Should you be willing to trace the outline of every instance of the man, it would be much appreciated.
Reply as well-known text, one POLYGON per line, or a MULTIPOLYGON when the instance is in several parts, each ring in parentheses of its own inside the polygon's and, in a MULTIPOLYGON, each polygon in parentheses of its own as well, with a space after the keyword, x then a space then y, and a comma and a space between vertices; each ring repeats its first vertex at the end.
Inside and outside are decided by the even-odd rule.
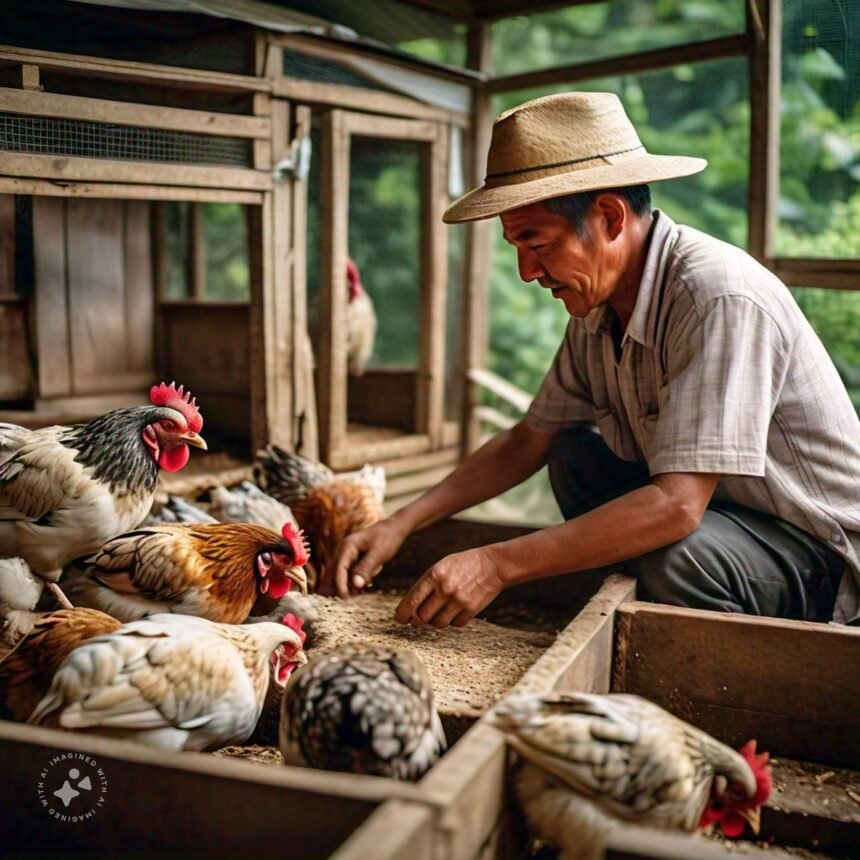
POLYGON ((448 556, 423 574, 396 610, 400 622, 463 625, 505 588, 535 578, 604 567, 621 567, 638 578, 642 598, 682 606, 820 621, 853 622, 860 614, 860 424, 831 360, 781 282, 742 251, 674 222, 664 213, 651 209, 648 183, 692 174, 706 167, 701 159, 648 155, 614 94, 562 94, 538 99, 499 116, 494 126, 485 185, 453 203, 444 216, 448 223, 500 216, 506 240, 517 248, 520 277, 551 290, 571 316, 565 339, 526 417, 466 459, 450 477, 396 514, 346 541, 326 589, 345 595, 367 584, 411 532, 509 489, 548 463, 552 487, 567 522, 524 537, 448 556))

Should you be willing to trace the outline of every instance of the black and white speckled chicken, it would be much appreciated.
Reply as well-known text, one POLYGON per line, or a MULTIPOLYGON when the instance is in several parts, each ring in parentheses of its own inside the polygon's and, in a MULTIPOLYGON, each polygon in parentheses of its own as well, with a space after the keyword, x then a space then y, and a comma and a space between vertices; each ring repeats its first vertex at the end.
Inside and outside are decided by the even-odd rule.
POLYGON ((416 654, 404 649, 393 649, 359 641, 316 656, 292 678, 284 694, 280 727, 280 747, 285 763, 310 766, 329 770, 376 775, 411 781, 418 780, 438 759, 446 749, 445 735, 433 701, 432 687, 426 670, 416 654))
POLYGON ((761 806, 771 792, 771 776, 767 754, 757 754, 754 740, 736 751, 642 697, 624 694, 547 693, 513 695, 496 706, 491 718, 523 761, 514 784, 527 819, 539 836, 561 848, 560 860, 596 860, 603 857, 607 835, 625 823, 690 833, 717 824, 728 837, 740 836, 747 822, 757 834, 761 806))
POLYGON ((36 430, 6 424, 0 425, 0 558, 21 557, 35 575, 46 581, 64 605, 69 605, 56 583, 64 566, 76 558, 95 551, 110 538, 137 526, 150 510, 160 469, 177 472, 189 461, 189 445, 207 448, 199 433, 204 421, 189 392, 162 384, 151 389, 152 406, 117 409, 82 425, 49 427, 36 430))
POLYGON ((157 512, 152 510, 140 526, 149 526, 165 524, 212 524, 220 521, 216 518, 182 497, 174 495, 168 495, 168 501, 159 508, 157 512))
POLYGON ((209 494, 209 511, 216 520, 223 523, 249 523, 266 527, 275 530, 280 530, 285 522, 289 522, 298 529, 298 523, 289 507, 266 493, 250 481, 244 481, 232 488, 220 487, 212 489, 209 494))

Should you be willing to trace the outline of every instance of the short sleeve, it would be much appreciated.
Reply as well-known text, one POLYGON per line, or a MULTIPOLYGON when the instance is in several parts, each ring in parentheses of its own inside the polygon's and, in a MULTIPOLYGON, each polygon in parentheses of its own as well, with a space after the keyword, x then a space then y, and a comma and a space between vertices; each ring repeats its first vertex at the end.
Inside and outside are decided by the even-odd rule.
POLYGON ((565 337, 525 417, 526 425, 543 432, 556 433, 576 424, 595 420, 591 392, 583 371, 586 359, 584 343, 578 343, 588 335, 577 324, 577 320, 570 320, 565 337))
POLYGON ((789 355, 777 324, 754 300, 740 295, 728 295, 713 299, 702 315, 694 314, 671 336, 666 359, 667 380, 660 391, 658 420, 647 460, 651 475, 672 472, 707 472, 725 475, 764 476, 768 435, 772 415, 785 378, 789 355))

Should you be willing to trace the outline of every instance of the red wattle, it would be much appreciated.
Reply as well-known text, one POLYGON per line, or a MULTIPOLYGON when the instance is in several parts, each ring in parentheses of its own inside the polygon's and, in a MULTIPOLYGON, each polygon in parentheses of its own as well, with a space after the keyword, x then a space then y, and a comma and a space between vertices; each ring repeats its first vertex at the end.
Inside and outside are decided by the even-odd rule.
POLYGON ((739 836, 743 833, 745 825, 744 819, 733 812, 729 811, 719 820, 719 825, 725 835, 730 838, 735 838, 739 836))
POLYGON ((189 447, 184 443, 168 450, 163 450, 158 458, 158 465, 164 470, 168 472, 177 472, 183 468, 188 462, 190 456, 189 447))
POLYGON ((292 580, 285 577, 278 579, 270 576, 268 594, 273 598, 278 599, 282 597, 290 591, 293 583, 292 580))

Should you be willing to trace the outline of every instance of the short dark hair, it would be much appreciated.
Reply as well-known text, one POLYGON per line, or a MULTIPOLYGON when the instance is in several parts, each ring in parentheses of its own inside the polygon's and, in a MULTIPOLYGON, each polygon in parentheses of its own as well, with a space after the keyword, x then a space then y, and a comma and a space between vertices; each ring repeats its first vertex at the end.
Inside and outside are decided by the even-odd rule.
POLYGON ((643 216, 652 212, 651 194, 649 185, 644 184, 633 186, 599 189, 566 195, 552 198, 543 201, 545 208, 551 212, 565 217, 580 235, 586 235, 585 218, 597 196, 604 193, 611 193, 626 199, 636 216, 643 216))

